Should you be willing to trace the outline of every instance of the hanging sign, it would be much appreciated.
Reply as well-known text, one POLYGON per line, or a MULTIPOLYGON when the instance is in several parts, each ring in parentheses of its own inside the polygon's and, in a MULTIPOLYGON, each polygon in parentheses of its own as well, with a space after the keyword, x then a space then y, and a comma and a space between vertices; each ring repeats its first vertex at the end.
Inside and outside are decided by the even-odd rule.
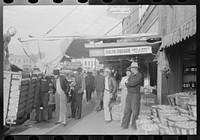
POLYGON ((152 53, 152 47, 150 46, 145 46, 141 47, 132 47, 122 48, 118 48, 104 49, 104 55, 107 56, 123 55, 127 55, 138 54, 143 54, 152 53))

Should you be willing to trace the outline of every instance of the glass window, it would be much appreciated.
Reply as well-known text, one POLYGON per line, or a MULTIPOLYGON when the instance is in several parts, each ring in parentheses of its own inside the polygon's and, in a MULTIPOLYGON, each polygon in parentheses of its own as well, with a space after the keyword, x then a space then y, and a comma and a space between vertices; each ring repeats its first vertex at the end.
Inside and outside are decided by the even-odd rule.
POLYGON ((87 65, 87 61, 85 61, 85 65, 87 65))
POLYGON ((88 61, 88 65, 90 66, 90 61, 88 61))

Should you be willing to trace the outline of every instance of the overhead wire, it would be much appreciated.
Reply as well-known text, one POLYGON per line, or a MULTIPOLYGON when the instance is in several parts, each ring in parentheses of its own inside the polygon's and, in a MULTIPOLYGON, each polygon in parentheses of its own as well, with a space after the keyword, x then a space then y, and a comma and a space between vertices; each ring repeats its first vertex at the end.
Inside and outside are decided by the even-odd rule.
POLYGON ((79 6, 77 6, 71 10, 67 15, 54 26, 44 34, 44 37, 48 34, 62 22, 69 16, 73 13, 72 12, 79 6))
POLYGON ((86 28, 81 34, 83 34, 91 27, 106 13, 107 10, 105 10, 99 17, 86 28))

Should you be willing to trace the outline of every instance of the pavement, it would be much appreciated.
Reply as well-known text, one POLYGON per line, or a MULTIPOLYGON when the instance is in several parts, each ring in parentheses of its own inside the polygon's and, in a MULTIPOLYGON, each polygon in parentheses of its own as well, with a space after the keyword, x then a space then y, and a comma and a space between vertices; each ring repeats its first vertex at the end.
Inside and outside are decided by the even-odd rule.
POLYGON ((119 121, 113 121, 107 124, 104 120, 104 113, 102 109, 100 112, 95 112, 94 110, 96 102, 95 101, 96 96, 94 95, 93 95, 91 103, 87 103, 84 95, 83 105, 82 112, 82 118, 79 120, 72 119, 72 118, 68 120, 68 124, 64 127, 60 124, 55 124, 55 122, 57 122, 56 114, 57 113, 53 112, 53 117, 48 123, 44 122, 41 122, 35 125, 35 121, 29 120, 27 121, 23 124, 19 126, 11 128, 6 134, 11 135, 103 135, 107 134, 114 135, 140 135, 145 133, 139 130, 134 131, 130 128, 125 130, 121 130, 120 123, 119 121))

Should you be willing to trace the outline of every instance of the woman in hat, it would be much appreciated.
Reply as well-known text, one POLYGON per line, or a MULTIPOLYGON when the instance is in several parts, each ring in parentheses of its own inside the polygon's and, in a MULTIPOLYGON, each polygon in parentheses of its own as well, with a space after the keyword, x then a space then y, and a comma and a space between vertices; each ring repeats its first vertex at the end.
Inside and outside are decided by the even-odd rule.
POLYGON ((131 69, 129 66, 126 70, 126 76, 122 78, 122 79, 119 86, 120 88, 121 90, 122 88, 121 102, 121 122, 122 124, 122 119, 124 114, 124 110, 126 101, 127 92, 127 88, 125 84, 126 80, 127 81, 131 74, 131 69))

